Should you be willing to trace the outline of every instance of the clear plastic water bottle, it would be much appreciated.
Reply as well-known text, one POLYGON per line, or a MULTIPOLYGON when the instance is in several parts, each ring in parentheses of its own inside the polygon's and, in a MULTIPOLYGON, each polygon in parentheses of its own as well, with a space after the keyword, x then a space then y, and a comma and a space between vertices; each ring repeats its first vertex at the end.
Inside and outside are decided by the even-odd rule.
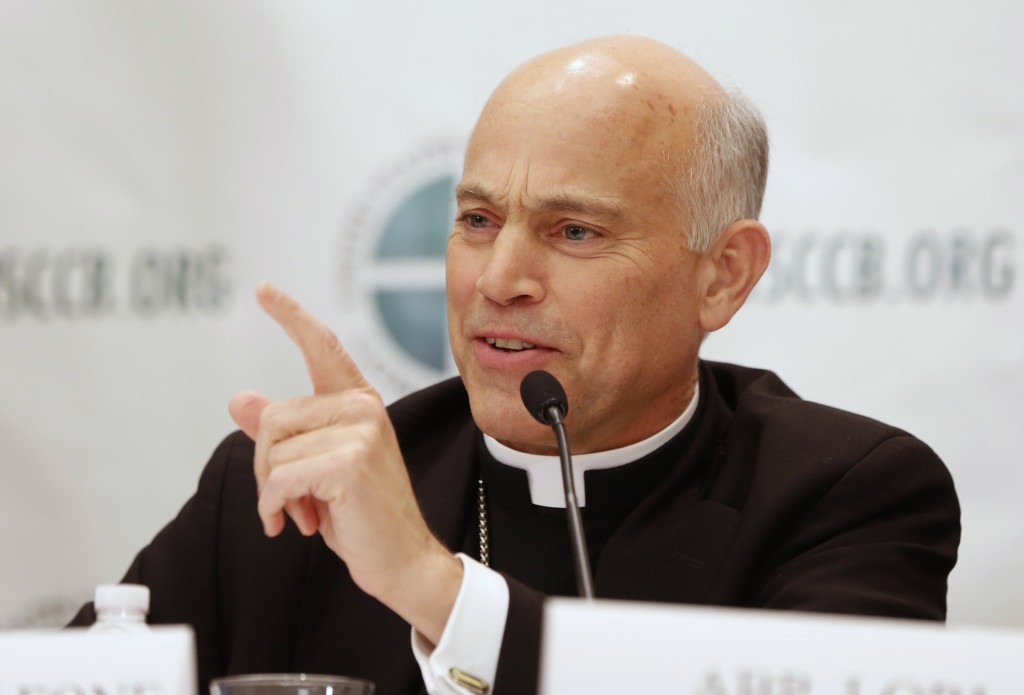
POLYGON ((94 605, 97 617, 96 621, 90 629, 91 632, 134 633, 147 631, 149 629, 146 623, 150 600, 150 591, 147 586, 130 584, 118 584, 114 585, 100 585, 95 589, 94 605))

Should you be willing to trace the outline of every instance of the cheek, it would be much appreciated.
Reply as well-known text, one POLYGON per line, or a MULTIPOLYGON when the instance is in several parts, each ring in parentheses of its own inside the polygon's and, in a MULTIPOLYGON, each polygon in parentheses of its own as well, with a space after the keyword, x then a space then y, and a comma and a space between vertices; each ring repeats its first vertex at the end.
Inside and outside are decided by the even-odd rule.
POLYGON ((576 284, 570 299, 562 304, 562 311, 570 334, 577 340, 579 366, 584 372, 602 371, 629 359, 641 341, 640 334, 648 329, 651 307, 654 303, 641 282, 623 281, 604 276, 604 282, 586 287, 576 284))
POLYGON ((446 294, 450 318, 458 314, 458 310, 464 307, 475 292, 476 282, 478 276, 472 261, 472 255, 457 247, 454 242, 450 242, 447 254, 445 271, 446 279, 446 294))
POLYGON ((643 276, 631 275, 604 294, 602 304, 591 307, 590 311, 608 337, 607 345, 631 355, 635 352, 673 350, 670 346, 688 340, 697 321, 697 301, 693 280, 688 274, 693 270, 673 263, 669 268, 643 276))

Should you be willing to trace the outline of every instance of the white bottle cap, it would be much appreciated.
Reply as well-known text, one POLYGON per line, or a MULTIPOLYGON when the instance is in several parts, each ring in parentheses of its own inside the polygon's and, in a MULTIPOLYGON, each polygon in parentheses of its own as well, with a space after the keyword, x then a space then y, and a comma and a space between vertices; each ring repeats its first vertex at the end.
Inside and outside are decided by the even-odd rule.
POLYGON ((95 588, 94 605, 97 612, 104 610, 125 611, 139 611, 143 613, 148 613, 150 601, 150 591, 147 586, 132 584, 118 584, 114 585, 100 585, 95 588))

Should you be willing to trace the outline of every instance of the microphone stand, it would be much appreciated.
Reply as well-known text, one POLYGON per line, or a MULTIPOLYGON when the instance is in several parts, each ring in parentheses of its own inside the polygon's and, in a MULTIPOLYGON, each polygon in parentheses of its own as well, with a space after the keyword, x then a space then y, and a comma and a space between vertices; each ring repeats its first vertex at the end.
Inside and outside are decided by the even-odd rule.
POLYGON ((545 410, 546 420, 554 430, 558 444, 567 514, 579 595, 587 601, 592 601, 594 597, 593 583, 587 547, 584 538, 583 525, 575 490, 569 446, 561 408, 556 405, 550 405, 545 410))

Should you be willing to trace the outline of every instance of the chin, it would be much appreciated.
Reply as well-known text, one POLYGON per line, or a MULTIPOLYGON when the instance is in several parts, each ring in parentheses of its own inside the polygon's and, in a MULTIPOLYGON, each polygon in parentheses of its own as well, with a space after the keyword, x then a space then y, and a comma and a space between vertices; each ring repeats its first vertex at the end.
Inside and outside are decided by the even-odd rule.
POLYGON ((525 451, 535 451, 539 449, 551 449, 555 444, 554 437, 550 428, 536 421, 521 403, 517 392, 514 399, 505 397, 498 399, 483 397, 469 397, 473 418, 478 428, 486 434, 508 446, 525 451))

